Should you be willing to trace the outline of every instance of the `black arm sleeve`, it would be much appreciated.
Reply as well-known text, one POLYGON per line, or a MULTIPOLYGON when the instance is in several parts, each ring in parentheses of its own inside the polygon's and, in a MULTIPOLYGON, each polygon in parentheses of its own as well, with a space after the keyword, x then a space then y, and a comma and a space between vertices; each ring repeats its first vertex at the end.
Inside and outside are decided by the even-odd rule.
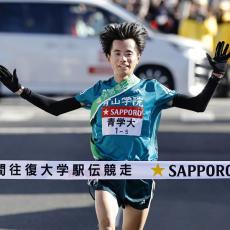
POLYGON ((185 95, 180 94, 176 95, 173 99, 172 106, 175 107, 181 108, 198 112, 202 112, 205 111, 206 108, 216 88, 218 84, 220 79, 212 75, 209 79, 208 82, 204 88, 201 93, 194 97, 190 97, 185 95))
POLYGON ((30 89, 26 88, 22 91, 24 92, 20 96, 34 105, 47 112, 53 115, 57 116, 64 113, 80 108, 81 106, 80 102, 79 102, 73 97, 72 97, 58 101, 42 95, 40 95, 31 91, 30 89))

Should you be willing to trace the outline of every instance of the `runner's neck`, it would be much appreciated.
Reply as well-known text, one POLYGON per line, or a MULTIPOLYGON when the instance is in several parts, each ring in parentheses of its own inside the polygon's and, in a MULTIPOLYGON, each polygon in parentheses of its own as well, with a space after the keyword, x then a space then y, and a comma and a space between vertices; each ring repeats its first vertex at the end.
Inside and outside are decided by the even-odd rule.
POLYGON ((126 79, 132 76, 132 73, 131 75, 121 76, 114 76, 114 80, 118 83, 119 83, 124 80, 128 80, 126 79))

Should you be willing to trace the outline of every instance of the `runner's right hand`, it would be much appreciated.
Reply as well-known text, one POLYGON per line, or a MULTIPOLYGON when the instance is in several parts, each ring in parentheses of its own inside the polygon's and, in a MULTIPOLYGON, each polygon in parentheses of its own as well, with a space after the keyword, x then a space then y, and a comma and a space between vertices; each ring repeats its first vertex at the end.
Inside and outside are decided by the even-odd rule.
POLYGON ((21 88, 21 86, 19 82, 18 83, 18 78, 16 73, 16 69, 14 69, 13 74, 10 73, 8 69, 1 65, 0 66, 0 80, 2 83, 3 84, 10 90, 15 93, 16 92, 21 88))

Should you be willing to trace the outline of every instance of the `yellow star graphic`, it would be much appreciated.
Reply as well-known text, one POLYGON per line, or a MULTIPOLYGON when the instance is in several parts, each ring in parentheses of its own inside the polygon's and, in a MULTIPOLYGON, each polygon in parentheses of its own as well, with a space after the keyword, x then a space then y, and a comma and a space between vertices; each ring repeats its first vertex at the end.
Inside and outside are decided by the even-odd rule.
POLYGON ((154 174, 153 176, 154 176, 158 175, 163 176, 162 171, 166 168, 162 168, 158 165, 160 164, 157 164, 156 167, 150 168, 153 170, 154 174))

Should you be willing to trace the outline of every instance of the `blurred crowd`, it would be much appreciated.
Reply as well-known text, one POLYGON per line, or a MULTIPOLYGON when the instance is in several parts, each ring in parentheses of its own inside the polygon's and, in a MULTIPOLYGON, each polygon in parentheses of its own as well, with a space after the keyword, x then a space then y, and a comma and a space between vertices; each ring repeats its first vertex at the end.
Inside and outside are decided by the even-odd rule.
POLYGON ((223 40, 230 44, 230 0, 114 0, 112 1, 138 16, 141 20, 145 20, 149 24, 152 29, 155 29, 163 33, 169 33, 178 34, 182 36, 195 39, 201 41, 208 50, 212 52, 217 41, 223 40))

